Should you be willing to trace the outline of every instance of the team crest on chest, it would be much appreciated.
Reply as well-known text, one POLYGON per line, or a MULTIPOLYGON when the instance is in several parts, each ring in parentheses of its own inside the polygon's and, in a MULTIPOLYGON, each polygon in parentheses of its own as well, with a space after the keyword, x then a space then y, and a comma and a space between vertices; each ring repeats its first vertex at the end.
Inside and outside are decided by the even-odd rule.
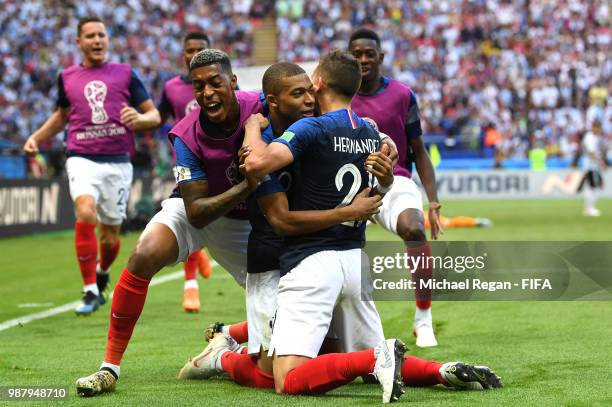
POLYGON ((234 159, 231 164, 227 167, 225 173, 228 180, 232 185, 236 185, 240 183, 240 175, 237 163, 234 159))
POLYGON ((94 124, 103 124, 107 122, 109 118, 104 106, 104 102, 107 95, 107 85, 102 81, 98 80, 94 80, 87 83, 84 87, 84 94, 91 111, 91 122, 94 124))

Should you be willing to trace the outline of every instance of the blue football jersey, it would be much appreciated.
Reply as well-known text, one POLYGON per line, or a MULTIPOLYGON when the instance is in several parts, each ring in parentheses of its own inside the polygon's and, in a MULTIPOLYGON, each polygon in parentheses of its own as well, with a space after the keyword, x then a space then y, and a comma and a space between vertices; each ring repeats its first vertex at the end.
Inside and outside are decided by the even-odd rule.
MULTIPOLYGON (((257 199, 261 197, 275 193, 289 191, 292 181, 292 177, 291 166, 270 174, 263 179, 261 184, 253 194, 247 200, 249 219, 252 228, 249 236, 247 250, 247 273, 259 273, 279 269, 279 259, 283 249, 283 240, 273 229, 265 217, 259 206, 257 199)), ((262 132, 262 138, 266 143, 270 143, 275 137, 271 124, 262 132)))
MULTIPOLYGON (((289 195, 291 210, 327 210, 349 205, 357 194, 365 188, 373 185, 374 179, 365 169, 365 162, 369 154, 380 150, 380 138, 377 131, 347 108, 328 113, 316 118, 304 118, 295 123, 280 137, 272 141, 286 144, 294 156, 294 165, 300 174, 300 182, 294 185, 289 195)), ((299 236, 285 238, 285 248, 280 260, 281 274, 287 273, 306 257, 317 252, 327 250, 347 250, 362 247, 365 237, 365 222, 347 222, 317 232, 299 236)))

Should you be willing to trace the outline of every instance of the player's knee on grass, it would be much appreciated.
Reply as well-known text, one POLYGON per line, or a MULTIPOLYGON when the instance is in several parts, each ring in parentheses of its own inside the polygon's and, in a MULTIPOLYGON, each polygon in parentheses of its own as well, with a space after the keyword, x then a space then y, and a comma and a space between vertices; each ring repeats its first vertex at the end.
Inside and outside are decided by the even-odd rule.
POLYGON ((127 268, 133 274, 140 277, 150 279, 160 270, 165 266, 176 262, 179 253, 178 244, 176 238, 170 229, 164 225, 160 224, 154 224, 148 226, 141 235, 129 259, 127 268))
POLYGON ((95 200, 93 196, 89 195, 81 195, 75 200, 74 205, 75 213, 77 221, 91 224, 97 222, 96 215, 95 200))
POLYGON ((273 375, 273 362, 272 358, 268 356, 268 354, 267 350, 265 350, 261 349, 258 358, 257 363, 257 367, 262 371, 270 375, 273 375))
POLYGON ((423 242, 427 240, 426 237, 423 214, 421 211, 414 209, 408 209, 403 211, 398 218, 397 229, 398 234, 404 241, 417 242, 423 242))
POLYGON ((294 369, 311 359, 303 356, 288 355, 290 356, 281 356, 279 357, 275 355, 273 358, 273 374, 275 386, 275 390, 277 394, 286 394, 285 389, 285 381, 288 374, 294 369))

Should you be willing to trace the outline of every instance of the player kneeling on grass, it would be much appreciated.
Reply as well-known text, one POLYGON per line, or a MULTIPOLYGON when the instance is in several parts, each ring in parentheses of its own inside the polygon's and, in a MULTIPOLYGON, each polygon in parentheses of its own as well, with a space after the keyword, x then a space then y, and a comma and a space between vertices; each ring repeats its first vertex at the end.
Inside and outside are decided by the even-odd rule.
MULTIPOLYGON (((266 355, 258 353, 269 348, 270 341, 268 323, 272 318, 275 308, 279 271, 274 270, 259 274, 250 274, 247 278, 247 306, 249 341, 249 352, 242 354, 240 346, 234 339, 244 339, 241 333, 244 323, 228 327, 216 323, 208 333, 211 343, 201 354, 189 360, 179 374, 180 378, 205 379, 225 371, 239 384, 251 387, 272 388, 274 384, 270 363, 265 363, 266 355), (223 331, 230 334, 216 333, 223 331)), ((268 143, 299 118, 309 115, 312 109, 311 82, 301 68, 292 64, 281 63, 271 66, 264 75, 263 86, 270 109, 270 123, 262 133, 264 141, 268 143)), ((289 214, 302 214, 306 217, 307 211, 288 211, 287 197, 284 192, 268 193, 258 191, 260 195, 258 201, 266 216, 262 216, 255 211, 250 215, 253 228, 250 238, 255 242, 249 248, 249 264, 270 264, 281 254, 280 238, 273 232, 268 220, 279 234, 288 235, 311 233, 312 224, 322 223, 314 219, 308 224, 298 225, 295 218, 288 219, 289 214), (274 247, 278 250, 263 250, 267 247, 274 247)), ((479 388, 500 387, 499 379, 487 367, 473 367, 459 362, 442 364, 407 356, 401 365, 401 376, 405 384, 415 386, 433 385, 440 383, 460 388, 479 388)), ((336 347, 344 351, 363 350, 368 344, 351 341, 354 337, 344 337, 336 347)), ((374 152, 368 158, 367 164, 385 166, 390 176, 392 168, 389 160, 374 152)), ((256 144, 258 140, 251 137, 254 133, 259 133, 259 120, 250 120, 246 126, 246 138, 256 144)), ((272 179, 293 179, 285 169, 279 174, 271 174, 272 179)), ((382 341, 382 329, 371 337, 373 346, 382 341)), ((319 220, 335 210, 312 211, 313 215, 320 214, 319 220)), ((271 190, 273 184, 268 178, 259 188, 271 190)), ((342 331, 342 326, 337 326, 336 331, 342 331)))
MULTIPOLYGON (((289 211, 287 196, 298 175, 289 167, 271 174, 263 181, 249 201, 249 218, 253 229, 249 237, 246 298, 248 324, 236 324, 229 333, 239 341, 250 339, 248 352, 253 358, 245 354, 243 367, 235 369, 236 374, 244 374, 248 364, 258 376, 261 384, 273 385, 271 359, 267 355, 271 336, 270 321, 276 309, 276 301, 280 271, 279 258, 282 252, 283 242, 280 236, 295 235, 318 232, 344 222, 362 221, 372 216, 381 205, 381 196, 368 197, 369 187, 357 195, 350 205, 324 210, 289 211), (248 326, 248 334, 244 333, 244 326, 248 326)), ((265 142, 264 146, 280 135, 292 124, 301 118, 313 116, 315 104, 312 83, 302 68, 295 64, 281 63, 270 66, 264 75, 262 85, 271 115, 266 119, 260 115, 253 115, 245 126, 247 137, 255 135, 258 142, 265 142), (260 125, 263 129, 263 141, 260 140, 260 125)), ((207 361, 196 358, 181 371, 180 377, 187 378, 192 374, 201 377, 194 363, 200 366, 207 361)), ((390 172, 391 160, 386 157, 379 157, 382 153, 374 153, 369 156, 374 163, 377 159, 386 160, 390 172)), ((248 156, 248 148, 244 147, 242 157, 248 156)))

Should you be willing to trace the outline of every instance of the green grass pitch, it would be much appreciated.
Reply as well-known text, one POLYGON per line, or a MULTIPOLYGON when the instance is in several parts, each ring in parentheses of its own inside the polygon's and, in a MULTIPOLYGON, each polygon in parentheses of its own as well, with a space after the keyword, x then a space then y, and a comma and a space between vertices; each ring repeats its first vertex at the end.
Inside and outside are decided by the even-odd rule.
MULTIPOLYGON (((0 331, 0 386, 68 386, 71 398, 60 405, 149 405, 245 405, 305 405, 358 406, 380 404, 379 386, 357 382, 320 397, 280 397, 271 391, 242 388, 223 377, 204 382, 178 380, 175 375, 187 358, 200 352, 204 345, 203 329, 211 321, 235 322, 245 318, 243 293, 226 272, 216 268, 210 280, 200 280, 202 311, 198 314, 186 314, 181 307, 183 281, 179 279, 150 288, 146 305, 123 361, 121 377, 116 392, 92 399, 76 398, 74 384, 76 378, 95 372, 103 356, 109 311, 108 304, 93 316, 78 318, 70 312, 0 331)), ((411 332, 414 304, 409 302, 380 302, 379 309, 387 337, 399 337, 407 343, 411 353, 423 358, 445 361, 461 360, 489 365, 503 378, 505 388, 498 391, 474 392, 451 391, 441 386, 408 390, 399 403, 416 406, 483 405, 508 406, 575 406, 612 405, 610 357, 612 341, 612 302, 435 302, 433 312, 439 347, 427 349, 416 349, 411 332)), ((79 296, 80 280, 73 251, 72 232, 0 240, 0 322, 74 301, 79 296), (37 308, 25 308, 19 304, 43 304, 37 308)), ((578 200, 545 201, 454 201, 445 203, 443 214, 490 217, 496 225, 490 229, 447 230, 444 240, 610 240, 612 236, 612 200, 600 201, 604 217, 584 218, 581 214, 582 202, 578 200)), ((131 234, 123 238, 121 253, 112 270, 115 281, 138 236, 131 234)), ((368 229, 368 239, 395 239, 376 226, 368 229)))

